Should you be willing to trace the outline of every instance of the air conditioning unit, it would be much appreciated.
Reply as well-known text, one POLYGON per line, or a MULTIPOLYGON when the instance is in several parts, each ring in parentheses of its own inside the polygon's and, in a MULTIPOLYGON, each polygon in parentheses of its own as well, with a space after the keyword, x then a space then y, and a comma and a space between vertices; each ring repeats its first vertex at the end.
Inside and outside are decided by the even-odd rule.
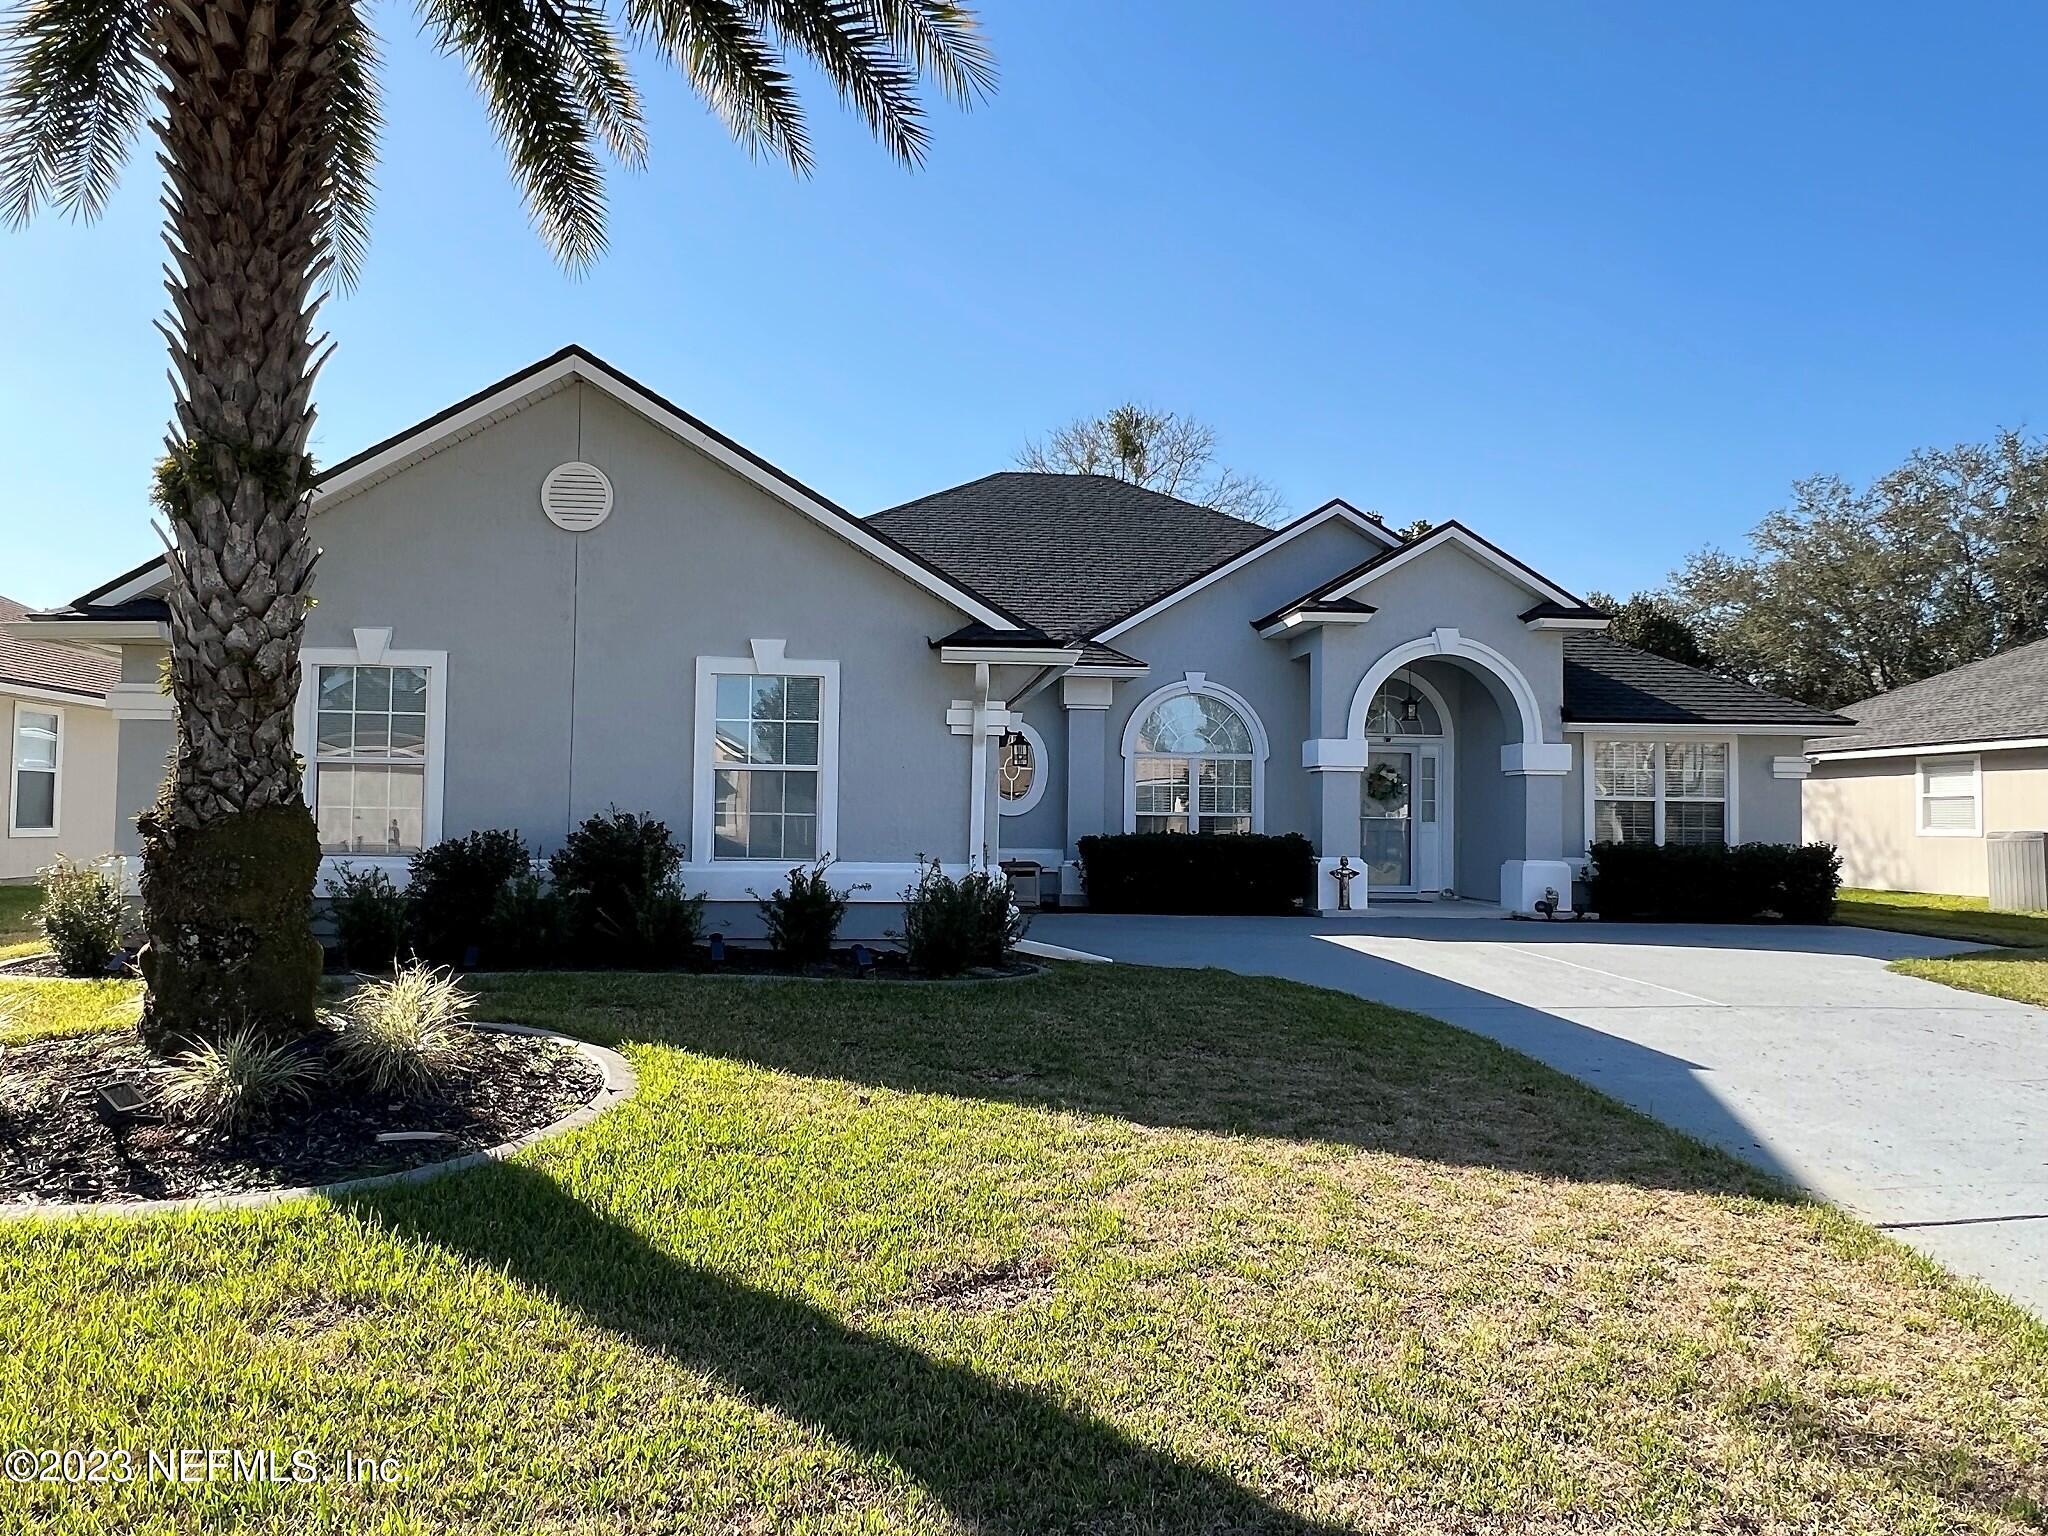
POLYGON ((1993 910, 2048 911, 2048 831, 2006 831, 1989 833, 1986 840, 1989 905, 1993 910))

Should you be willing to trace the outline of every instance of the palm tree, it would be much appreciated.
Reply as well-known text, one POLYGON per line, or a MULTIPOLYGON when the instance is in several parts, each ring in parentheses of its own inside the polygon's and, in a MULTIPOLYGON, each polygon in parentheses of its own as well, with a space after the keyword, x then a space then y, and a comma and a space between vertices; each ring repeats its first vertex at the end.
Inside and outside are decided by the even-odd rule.
MULTIPOLYGON (((314 381, 329 348, 314 322, 325 293, 355 275, 366 247, 378 127, 378 51, 364 0, 25 0, 0 31, 0 211, 17 225, 48 204, 90 217, 102 211, 146 120, 156 131, 163 175, 174 412, 155 495, 166 522, 177 748, 159 803, 142 818, 148 1033, 158 1044, 236 1024, 294 1033, 312 1024, 319 958, 308 920, 319 851, 293 739, 300 642, 316 556, 307 536, 314 381)), ((600 0, 417 0, 426 36, 468 66, 543 238, 566 267, 586 267, 605 243, 603 150, 630 168, 644 163, 645 141, 626 43, 669 57, 748 149, 807 172, 811 162, 804 112, 784 62, 793 55, 813 63, 898 161, 920 164, 928 142, 920 86, 926 79, 964 107, 993 88, 993 64, 971 11, 951 0, 623 0, 616 15, 600 0)))

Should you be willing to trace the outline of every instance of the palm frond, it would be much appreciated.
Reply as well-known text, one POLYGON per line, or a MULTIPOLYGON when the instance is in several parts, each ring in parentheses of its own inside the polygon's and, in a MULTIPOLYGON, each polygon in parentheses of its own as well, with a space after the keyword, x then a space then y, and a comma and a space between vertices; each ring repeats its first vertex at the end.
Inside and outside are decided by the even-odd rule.
POLYGON ((337 32, 328 106, 328 135, 332 158, 332 178, 328 193, 328 231, 342 287, 356 283, 367 255, 375 188, 374 179, 378 136, 382 123, 378 92, 378 40, 358 4, 337 32))
POLYGON ((998 79, 993 57, 971 8, 948 0, 867 0, 866 8, 874 26, 888 36, 899 53, 935 81, 948 97, 966 107, 994 92, 998 79))
POLYGON ((771 153, 804 175, 812 168, 810 149, 802 107, 777 50, 768 42, 747 5, 738 0, 624 0, 628 27, 635 37, 667 54, 750 154, 771 153))
POLYGON ((30 0, 6 22, 5 42, 0 44, 0 215, 19 225, 47 202, 93 218, 104 209, 147 112, 155 74, 150 45, 152 7, 144 0, 30 0))
POLYGON ((810 57, 835 87, 842 101, 861 114, 874 134, 894 156, 908 164, 921 164, 928 146, 916 68, 899 55, 890 37, 877 25, 864 0, 747 0, 748 9, 762 26, 772 30, 785 46, 810 57))
POLYGON ((525 0, 426 0, 422 14, 439 47, 461 58, 484 94, 491 120, 543 237, 560 261, 573 270, 585 269, 605 248, 605 201, 602 169, 596 157, 584 92, 556 11, 553 20, 525 0))
POLYGON ((602 6, 567 0, 560 15, 566 60, 591 121, 621 164, 637 169, 645 165, 647 147, 639 99, 617 35, 602 6))

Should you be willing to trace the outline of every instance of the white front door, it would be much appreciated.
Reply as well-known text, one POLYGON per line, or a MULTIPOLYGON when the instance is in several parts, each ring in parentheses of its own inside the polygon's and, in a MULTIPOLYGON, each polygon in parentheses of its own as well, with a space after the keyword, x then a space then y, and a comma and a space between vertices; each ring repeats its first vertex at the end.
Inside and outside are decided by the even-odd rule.
POLYGON ((1362 789, 1361 824, 1363 859, 1369 891, 1434 894, 1448 886, 1449 851, 1442 815, 1442 747, 1433 743, 1415 745, 1387 743, 1371 747, 1362 789))

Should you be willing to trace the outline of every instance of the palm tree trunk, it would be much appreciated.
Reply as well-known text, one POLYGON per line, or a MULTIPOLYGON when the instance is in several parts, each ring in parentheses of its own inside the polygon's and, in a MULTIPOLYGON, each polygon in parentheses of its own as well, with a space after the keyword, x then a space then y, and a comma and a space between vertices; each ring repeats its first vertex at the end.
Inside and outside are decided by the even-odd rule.
POLYGON ((141 819, 147 937, 145 1032, 157 1045, 243 1026, 294 1034, 312 1026, 321 952, 310 931, 310 902, 320 854, 292 734, 313 553, 307 534, 316 291, 328 263, 326 215, 332 180, 327 104, 334 34, 350 19, 348 0, 171 0, 163 13, 163 145, 172 309, 166 329, 180 398, 157 493, 171 529, 171 687, 178 730, 174 761, 157 806, 141 819))

